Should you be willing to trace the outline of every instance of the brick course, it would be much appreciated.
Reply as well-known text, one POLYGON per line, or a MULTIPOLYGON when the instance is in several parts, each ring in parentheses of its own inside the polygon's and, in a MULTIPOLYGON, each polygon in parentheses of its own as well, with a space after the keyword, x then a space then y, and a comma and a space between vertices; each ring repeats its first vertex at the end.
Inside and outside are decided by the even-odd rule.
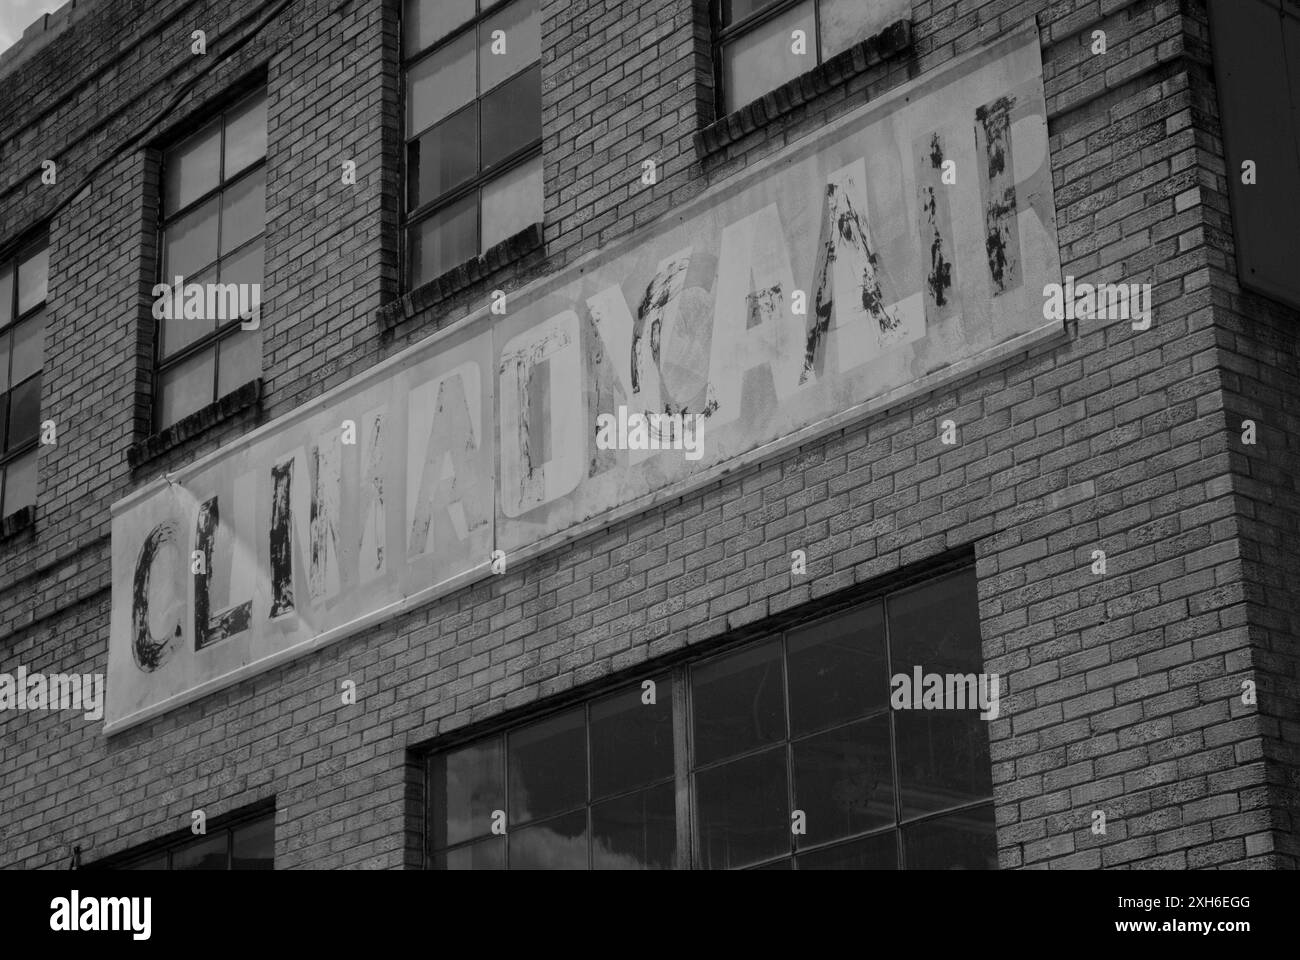
POLYGON ((421 864, 422 745, 453 730, 584 692, 605 679, 929 559, 974 550, 986 670, 1003 675, 1003 714, 990 725, 1000 865, 1007 868, 1298 867, 1300 850, 1294 811, 1300 790, 1299 592, 1287 574, 1300 560, 1300 465, 1288 437, 1300 433, 1299 316, 1237 285, 1205 5, 1198 0, 920 0, 912 5, 912 45, 703 156, 695 135, 714 120, 706 3, 579 0, 543 2, 544 253, 405 313, 397 304, 400 113, 397 0, 295 0, 243 49, 203 78, 161 126, 145 127, 177 90, 266 12, 250 0, 98 0, 0 79, 0 244, 48 221, 52 264, 41 415, 59 424, 59 444, 42 449, 35 533, 0 541, 0 670, 104 672, 109 624, 109 505, 140 485, 283 414, 475 309, 495 286, 512 291, 673 210, 699 192, 859 105, 1037 17, 1041 38, 1062 271, 1089 282, 1153 283, 1156 317, 1150 330, 1070 321, 1066 340, 1025 353, 540 556, 487 580, 113 736, 77 714, 0 714, 0 866, 58 866, 75 843, 91 861, 177 831, 199 807, 211 817, 276 797, 276 867, 412 867, 421 864), (261 402, 131 469, 127 451, 145 437, 159 140, 259 69, 269 94, 265 338, 261 402), (137 133, 144 145, 116 156, 77 200, 82 175, 137 133), (960 445, 938 442, 940 420, 959 424, 960 445), (43 158, 59 162, 57 186, 39 184, 43 158), (189 33, 207 31, 207 58, 190 55, 189 33), (791 577, 789 554, 807 550, 807 577, 791 577), (341 680, 356 680, 359 705, 340 705, 341 680), (658 184, 640 189, 642 160, 656 160, 658 184), (1257 421, 1259 443, 1240 444, 1241 419, 1257 421), (1258 706, 1240 703, 1242 680, 1258 684, 1258 706), (339 183, 345 159, 357 161, 357 187, 339 183), (1093 30, 1106 31, 1108 54, 1091 54, 1093 30), (1106 812, 1107 834, 1091 833, 1092 811, 1106 812), (1096 549, 1107 553, 1105 577, 1089 570, 1096 549))

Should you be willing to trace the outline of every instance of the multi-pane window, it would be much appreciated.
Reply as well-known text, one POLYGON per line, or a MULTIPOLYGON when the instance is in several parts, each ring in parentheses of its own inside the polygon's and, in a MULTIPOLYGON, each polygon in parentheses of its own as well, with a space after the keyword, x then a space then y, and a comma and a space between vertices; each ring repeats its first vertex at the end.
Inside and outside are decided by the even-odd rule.
POLYGON ((430 765, 431 866, 450 869, 553 868, 587 869, 668 868, 678 864, 671 677, 654 679, 654 688, 634 687, 433 758, 430 765))
POLYGON ((540 23, 537 0, 494 3, 489 0, 405 0, 403 28, 405 87, 407 263, 410 286, 419 285, 476 256, 542 218, 540 23))
POLYGON ((912 711, 891 706, 891 680, 898 675, 978 676, 981 656, 974 573, 967 569, 777 633, 565 711, 430 758, 428 863, 435 868, 844 868, 997 867, 989 747, 977 700, 912 711))
POLYGON ((268 870, 274 869, 274 813, 270 812, 252 819, 209 830, 207 834, 157 848, 139 858, 121 864, 121 869, 144 870, 268 870))
POLYGON ((35 504, 37 485, 37 452, 40 430, 40 399, 48 273, 48 249, 45 240, 18 249, 15 255, 0 262, 0 519, 35 504))
MULTIPOLYGON (((179 277, 187 290, 234 285, 256 285, 260 302, 264 271, 264 240, 266 213, 266 96, 259 92, 230 107, 194 134, 167 150, 163 159, 161 283, 175 285, 179 277)), ((172 309, 158 322, 155 427, 161 430, 256 378, 261 373, 262 328, 244 329, 246 321, 230 309, 210 309, 215 301, 205 296, 202 310, 172 309)))
POLYGON ((910 4, 905 0, 712 0, 715 37, 715 58, 721 113, 730 113, 887 26, 889 22, 907 14, 910 4))

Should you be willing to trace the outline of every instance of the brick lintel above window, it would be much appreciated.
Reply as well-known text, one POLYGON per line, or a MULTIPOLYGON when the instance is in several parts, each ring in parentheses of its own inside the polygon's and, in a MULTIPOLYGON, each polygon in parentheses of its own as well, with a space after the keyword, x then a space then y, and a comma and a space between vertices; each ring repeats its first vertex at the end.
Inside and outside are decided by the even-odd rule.
POLYGON ((909 20, 897 20, 877 34, 852 46, 815 67, 699 130, 695 135, 696 154, 702 158, 717 152, 751 132, 844 83, 874 66, 910 48, 912 44, 912 26, 909 20))
POLYGON ((543 224, 538 221, 492 247, 481 255, 470 259, 380 308, 378 314, 380 325, 383 330, 388 330, 432 307, 450 299, 479 282, 487 279, 509 266, 515 265, 544 247, 543 224))
POLYGON ((259 405, 262 394, 262 380, 258 378, 247 383, 177 422, 146 438, 131 445, 127 452, 128 463, 132 470, 181 444, 205 432, 212 427, 234 417, 245 410, 259 405))

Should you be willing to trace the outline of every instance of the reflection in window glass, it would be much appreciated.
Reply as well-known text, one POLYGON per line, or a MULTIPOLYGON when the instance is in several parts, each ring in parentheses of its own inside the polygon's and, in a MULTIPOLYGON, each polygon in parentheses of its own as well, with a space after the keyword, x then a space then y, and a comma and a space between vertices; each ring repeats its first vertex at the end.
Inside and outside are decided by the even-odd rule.
POLYGON ((215 261, 218 251, 218 198, 214 198, 173 222, 166 231, 164 237, 164 275, 170 284, 177 277, 197 282, 195 274, 215 261))
POLYGON ((47 244, 42 242, 22 247, 0 263, 0 519, 35 505, 37 485, 37 447, 41 420, 40 409, 45 338, 45 304, 48 293, 49 255, 47 244))
POLYGON ((593 839, 592 850, 594 869, 670 869, 676 865, 675 786, 670 782, 592 805, 591 811, 593 839))
POLYGON ((803 0, 788 6, 779 0, 722 0, 719 8, 720 18, 715 26, 724 97, 724 112, 732 112, 886 28, 892 22, 910 17, 911 0, 803 0), (803 30, 805 53, 794 53, 794 30, 803 30))
POLYGON ((173 423, 213 402, 213 389, 215 369, 215 351, 206 351, 195 355, 161 373, 159 378, 161 423, 173 423))
POLYGON ((723 25, 730 25, 743 20, 754 13, 775 3, 778 0, 722 0, 721 8, 723 25))
POLYGON ((38 250, 18 263, 18 294, 17 313, 21 315, 28 312, 43 303, 47 299, 48 285, 49 253, 47 246, 41 245, 38 250))
POLYGON ((482 189, 482 245, 487 248, 507 239, 534 223, 541 221, 543 200, 542 187, 542 158, 538 155, 487 183, 482 189))
MULTIPOLYGON (((179 276, 183 284, 263 284, 266 203, 267 97, 260 93, 232 105, 203 130, 163 153, 163 208, 161 281, 171 286, 179 276)), ((173 316, 174 310, 165 310, 156 335, 155 429, 161 429, 204 407, 259 375, 261 370, 261 335, 241 330, 239 317, 207 315, 205 298, 203 317, 173 316)), ((268 302, 264 290, 258 290, 261 304, 268 302)))
POLYGON ((535 66, 485 96, 481 101, 481 162, 484 169, 496 164, 522 149, 541 137, 540 66, 535 66))
POLYGON ((583 809, 512 831, 509 837, 509 856, 511 869, 588 869, 587 810, 583 809))
POLYGON ((880 32, 896 20, 910 18, 912 0, 874 0, 870 3, 864 3, 860 0, 819 0, 820 49, 823 61, 880 32))
POLYGON ((410 55, 429 47, 458 27, 470 21, 475 15, 475 0, 405 0, 403 11, 404 54, 410 55))
POLYGON ((903 829, 904 852, 908 866, 915 869, 997 869, 996 840, 992 805, 924 821, 903 829))
POLYGON ((216 187, 220 181, 220 151, 221 129, 218 121, 168 151, 164 165, 164 203, 167 210, 178 211, 216 187))
POLYGON ((265 167, 245 177, 222 193, 220 252, 225 255, 263 232, 265 227, 265 167))
POLYGON ((463 35, 419 62, 407 71, 407 136, 417 135, 475 99, 476 95, 475 66, 475 39, 472 32, 463 35))
POLYGON ((406 260, 410 286, 419 286, 470 260, 542 218, 540 18, 538 0, 520 0, 489 11, 490 4, 449 4, 443 7, 406 0, 404 27, 406 110, 406 260))
POLYGON ((727 112, 733 111, 817 65, 815 18, 811 0, 803 3, 762 23, 724 46, 722 53, 723 86, 727 100, 727 112), (794 30, 802 30, 806 39, 805 53, 793 53, 792 34, 794 30))
POLYGON ((5 516, 36 502, 37 484, 37 452, 33 450, 9 461, 4 471, 3 510, 5 516))
POLYGON ((515 824, 569 810, 585 802, 587 795, 587 760, 584 712, 575 710, 523 728, 508 737, 508 752, 510 823, 515 824))
POLYGON ((229 855, 229 834, 223 831, 202 840, 174 850, 171 857, 171 869, 176 870, 226 870, 230 868, 229 855))
POLYGON ((592 795, 597 798, 608 796, 673 776, 672 682, 669 677, 654 680, 654 703, 646 703, 647 691, 638 686, 591 704, 592 795))
POLYGON ((785 749, 777 748, 698 771, 695 780, 699 826, 701 866, 708 869, 732 869, 746 866, 789 851, 790 823, 787 783, 787 758, 785 749))
POLYGON ((799 869, 897 869, 897 850, 896 835, 894 831, 889 831, 858 840, 800 854, 798 858, 799 869))
POLYGON ((12 329, 10 384, 17 384, 41 370, 45 335, 45 311, 37 311, 16 324, 12 329))
POLYGON ((253 330, 239 330, 219 342, 217 394, 223 396, 235 390, 244 384, 256 379, 259 373, 262 353, 262 330, 260 326, 253 330))
POLYGON ((889 604, 892 663, 895 672, 910 672, 914 665, 923 665, 926 672, 949 673, 980 672, 981 656, 977 595, 973 570, 966 570, 897 595, 889 604))
POLYGON ((12 260, 0 263, 0 328, 11 322, 14 308, 13 289, 15 266, 12 260))
POLYGON ((269 870, 274 868, 274 817, 266 817, 232 829, 232 869, 241 870, 269 870))
POLYGON ((431 858, 431 867, 435 869, 456 870, 499 870, 505 868, 505 837, 496 836, 448 850, 434 853, 431 858))
POLYGON ((412 192, 407 202, 413 207, 433 199, 472 178, 478 170, 478 104, 472 104, 436 125, 412 142, 408 146, 409 187, 412 192))
POLYGON ((131 870, 164 870, 168 869, 168 856, 164 853, 157 856, 142 860, 124 868, 131 870))
MULTIPOLYGON (((214 331, 217 326, 215 318, 203 316, 184 316, 183 304, 179 315, 174 311, 171 298, 167 298, 164 315, 167 322, 160 324, 159 356, 167 358, 214 331)), ((214 267, 200 273, 191 280, 196 283, 205 283, 217 281, 217 271, 214 267)))
POLYGON ((438 276, 475 255, 477 251, 476 237, 478 208, 477 197, 471 194, 437 212, 416 225, 410 236, 412 264, 418 268, 418 275, 430 278, 438 276))
POLYGON ((882 715, 856 722, 796 742, 793 746, 794 790, 795 808, 804 811, 806 818, 806 833, 795 836, 796 846, 803 847, 841 839, 894 823, 895 817, 888 716, 882 715))
POLYGON ((14 448, 21 448, 39 437, 40 413, 41 377, 37 375, 12 388, 9 393, 8 423, 7 444, 14 448))
POLYGON ((902 808, 905 816, 916 816, 990 796, 992 792, 990 752, 986 722, 980 719, 977 708, 965 711, 934 710, 900 711, 896 719, 896 734, 899 746, 899 773, 902 808))
POLYGON ((121 869, 140 870, 269 870, 274 868, 275 829, 273 811, 240 821, 228 826, 209 824, 209 834, 174 842, 121 865, 121 869))
POLYGON ((241 109, 231 115, 227 122, 225 135, 224 178, 230 179, 242 170, 265 157, 267 146, 267 100, 263 95, 254 99, 241 109))
POLYGON ((797 735, 812 732, 865 714, 887 704, 889 688, 885 648, 883 604, 875 603, 791 632, 788 639, 788 679, 792 731, 797 735))
POLYGON ((443 847, 490 833, 493 810, 504 809, 504 764, 503 745, 500 738, 493 738, 433 758, 430 778, 433 813, 431 820, 433 827, 432 843, 434 847, 443 847))
POLYGON ((693 670, 695 755, 696 763, 705 763, 777 741, 785 736, 785 713, 780 644, 771 642, 708 663, 693 670))
POLYGON ((920 655, 924 672, 944 672, 952 664, 980 674, 982 655, 973 571, 966 570, 853 606, 654 676, 652 698, 639 682, 475 744, 433 756, 429 865, 438 868, 529 867, 620 869, 717 868, 814 869, 981 868, 997 866, 987 730, 977 709, 892 710, 888 674, 920 655), (469 751, 489 758, 472 765, 485 771, 466 781, 487 781, 474 830, 456 829, 459 805, 446 797, 444 769, 469 751), (488 843, 490 812, 509 809, 508 830, 500 845, 488 843), (505 769, 504 785, 492 778, 505 769))
POLYGON ((264 277, 264 240, 260 239, 255 242, 247 244, 238 251, 223 259, 219 266, 219 277, 221 284, 236 283, 262 284, 264 277))
POLYGON ((479 89, 480 95, 520 71, 523 67, 540 59, 540 19, 537 3, 525 1, 512 4, 481 22, 478 28, 479 38, 479 89), (494 34, 496 40, 503 42, 504 52, 493 53, 494 34))

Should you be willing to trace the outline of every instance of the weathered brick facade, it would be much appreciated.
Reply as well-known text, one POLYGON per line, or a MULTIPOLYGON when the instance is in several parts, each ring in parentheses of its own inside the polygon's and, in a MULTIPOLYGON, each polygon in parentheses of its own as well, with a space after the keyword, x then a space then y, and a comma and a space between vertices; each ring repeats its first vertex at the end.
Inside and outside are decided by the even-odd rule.
POLYGON ((35 525, 0 542, 0 671, 105 672, 109 621, 109 506, 133 489, 304 403, 478 307, 493 289, 513 290, 627 234, 850 109, 1036 18, 1041 38, 1062 271, 1083 280, 1154 284, 1156 313, 1150 330, 1070 320, 1067 340, 1013 358, 479 583, 113 736, 76 714, 0 714, 0 865, 38 867, 109 856, 187 827, 192 809, 213 817, 275 797, 277 867, 409 867, 421 864, 423 749, 442 735, 592 688, 597 682, 854 587, 966 550, 976 558, 985 666, 1006 678, 1002 716, 989 724, 1002 867, 1297 867, 1299 614, 1289 563, 1300 562, 1300 502, 1291 434, 1300 431, 1299 316, 1237 285, 1206 10, 1200 0, 919 0, 911 6, 911 43, 707 153, 697 133, 714 121, 707 4, 699 0, 549 0, 542 7, 544 246, 425 307, 398 304, 401 119, 396 0, 292 0, 234 57, 199 75, 280 3, 131 0, 83 0, 72 23, 0 78, 0 245, 48 223, 51 270, 41 415, 58 423, 58 444, 42 448, 35 525), (269 98, 265 334, 261 399, 130 466, 128 450, 147 438, 159 142, 243 81, 264 79, 269 98), (661 173, 654 187, 640 186, 641 160, 654 157, 661 173), (359 705, 339 706, 339 682, 357 680, 359 705), (960 424, 960 445, 940 444, 937 423, 960 424), (196 83, 160 125, 152 121, 189 80, 196 83), (807 550, 808 576, 792 578, 789 556, 807 550), (1240 443, 1243 418, 1259 423, 1258 445, 1240 443), (207 31, 207 56, 190 54, 192 30, 207 31), (357 161, 357 187, 338 182, 346 159, 357 161), (58 162, 57 185, 40 183, 45 158, 58 162), (1242 705, 1242 681, 1257 683, 1258 705, 1242 705), (1091 832, 1093 810, 1107 812, 1106 835, 1091 832), (1104 577, 1089 567, 1097 548, 1109 557, 1104 577), (1094 30, 1106 31, 1107 53, 1092 53, 1094 30), (88 194, 73 196, 98 163, 88 194))

